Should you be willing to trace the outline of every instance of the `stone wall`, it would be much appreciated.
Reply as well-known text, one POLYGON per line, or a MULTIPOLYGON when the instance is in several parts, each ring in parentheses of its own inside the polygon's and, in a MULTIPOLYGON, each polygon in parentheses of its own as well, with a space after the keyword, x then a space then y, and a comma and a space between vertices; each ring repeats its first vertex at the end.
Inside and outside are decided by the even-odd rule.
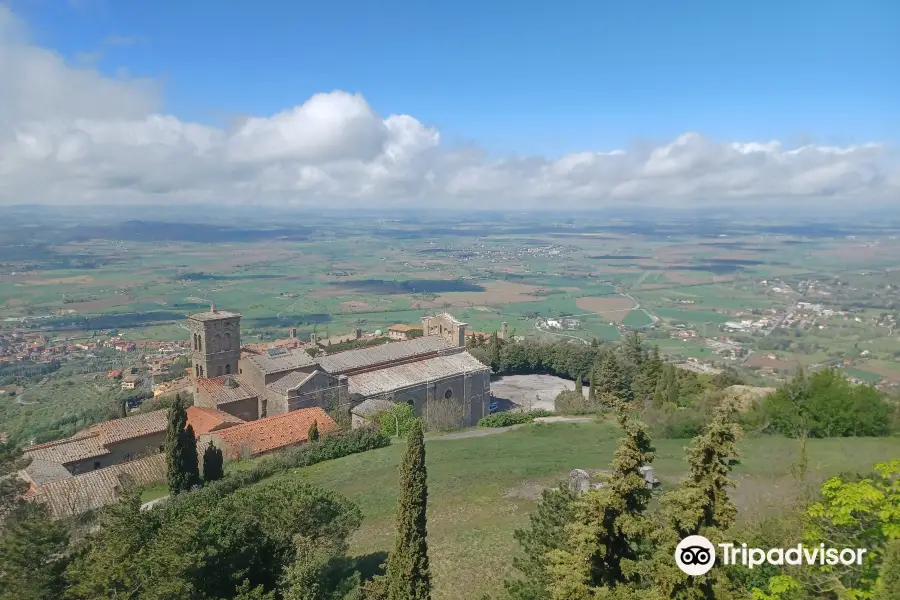
POLYGON ((119 464, 161 451, 165 443, 166 432, 162 432, 131 439, 108 445, 109 454, 85 460, 67 464, 66 468, 73 473, 86 473, 94 470, 119 464))

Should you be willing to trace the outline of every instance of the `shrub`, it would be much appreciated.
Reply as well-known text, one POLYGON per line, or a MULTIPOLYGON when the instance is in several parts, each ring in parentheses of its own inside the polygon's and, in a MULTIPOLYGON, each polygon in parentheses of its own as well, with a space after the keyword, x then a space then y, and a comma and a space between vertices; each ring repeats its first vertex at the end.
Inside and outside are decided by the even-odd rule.
POLYGON ((780 387, 776 392, 765 399, 763 409, 771 430, 792 437, 806 434, 812 437, 881 436, 890 434, 890 406, 879 391, 868 385, 853 385, 840 373, 831 368, 816 372, 807 378, 802 371, 790 382, 780 387))
MULTIPOLYGON (((202 494, 219 495, 229 494, 240 488, 254 484, 285 470, 309 466, 329 460, 388 446, 392 443, 389 438, 383 435, 379 431, 369 428, 361 428, 323 437, 317 442, 308 443, 281 453, 264 457, 250 469, 229 472, 220 480, 211 483, 199 490, 188 495, 202 494)), ((170 500, 170 503, 178 500, 170 500)))
POLYGON ((708 420, 709 416, 707 412, 694 407, 684 407, 680 408, 671 403, 666 403, 661 407, 648 409, 642 417, 650 429, 652 438, 675 439, 687 439, 695 437, 701 433, 708 420))
POLYGON ((394 404, 390 410, 374 415, 372 421, 378 424, 381 434, 389 438, 397 435, 404 437, 408 432, 415 417, 413 406, 405 402, 399 402, 394 404))
POLYGON ((562 415, 577 415, 594 414, 600 412, 602 409, 601 403, 596 399, 586 398, 582 393, 578 393, 570 390, 564 390, 558 394, 554 401, 555 413, 562 415))
POLYGON ((454 399, 448 399, 440 398, 427 401, 425 409, 425 424, 429 431, 436 431, 443 432, 459 429, 463 426, 465 417, 465 409, 463 405, 454 399))
POLYGON ((486 416, 479 420, 476 426, 487 428, 504 427, 532 422, 535 418, 553 416, 552 412, 540 411, 522 412, 515 413, 513 412, 502 412, 486 416))

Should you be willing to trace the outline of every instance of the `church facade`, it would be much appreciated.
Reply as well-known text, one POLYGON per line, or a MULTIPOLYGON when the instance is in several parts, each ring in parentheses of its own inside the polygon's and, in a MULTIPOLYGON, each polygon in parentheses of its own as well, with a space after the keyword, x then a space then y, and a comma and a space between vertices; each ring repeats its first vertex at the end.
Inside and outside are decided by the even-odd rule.
POLYGON ((195 396, 194 405, 221 410, 248 421, 317 406, 327 410, 349 411, 368 400, 410 403, 417 414, 429 419, 440 413, 451 413, 460 426, 472 426, 490 411, 490 369, 464 350, 466 325, 446 313, 423 318, 423 336, 412 340, 390 342, 374 347, 347 351, 314 358, 299 348, 242 349, 240 342, 240 314, 211 308, 209 312, 189 316, 195 396))

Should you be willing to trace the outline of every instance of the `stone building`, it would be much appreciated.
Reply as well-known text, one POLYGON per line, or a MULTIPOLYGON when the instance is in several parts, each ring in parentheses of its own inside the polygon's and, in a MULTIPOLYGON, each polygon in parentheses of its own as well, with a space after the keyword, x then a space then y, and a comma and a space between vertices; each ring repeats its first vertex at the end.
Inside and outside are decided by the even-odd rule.
POLYGON ((280 347, 264 349, 254 348, 234 349, 240 340, 240 314, 216 311, 214 307, 209 312, 191 317, 192 359, 195 377, 195 405, 225 411, 247 422, 312 407, 347 411, 371 397, 387 397, 412 404, 418 414, 427 416, 429 408, 441 404, 456 403, 462 426, 473 424, 488 413, 490 390, 490 370, 464 350, 466 325, 446 313, 423 319, 423 336, 412 340, 392 342, 369 348, 347 351, 314 358, 301 349, 280 347))
POLYGON ((23 451, 26 457, 33 459, 23 474, 30 480, 47 479, 47 473, 62 474, 61 467, 71 474, 75 475, 124 463, 161 451, 164 444, 167 425, 167 410, 160 410, 94 424, 69 438, 28 447, 23 451))

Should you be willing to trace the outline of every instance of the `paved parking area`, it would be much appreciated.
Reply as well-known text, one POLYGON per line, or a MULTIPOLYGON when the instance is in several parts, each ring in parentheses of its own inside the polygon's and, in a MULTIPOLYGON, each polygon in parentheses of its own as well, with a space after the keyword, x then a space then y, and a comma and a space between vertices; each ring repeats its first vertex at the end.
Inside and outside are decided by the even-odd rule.
MULTIPOLYGON (((554 410, 554 399, 563 390, 574 390, 575 385, 573 381, 549 375, 508 375, 492 379, 491 388, 495 398, 501 401, 509 402, 525 410, 554 410)), ((587 396, 587 386, 582 391, 587 396)))

